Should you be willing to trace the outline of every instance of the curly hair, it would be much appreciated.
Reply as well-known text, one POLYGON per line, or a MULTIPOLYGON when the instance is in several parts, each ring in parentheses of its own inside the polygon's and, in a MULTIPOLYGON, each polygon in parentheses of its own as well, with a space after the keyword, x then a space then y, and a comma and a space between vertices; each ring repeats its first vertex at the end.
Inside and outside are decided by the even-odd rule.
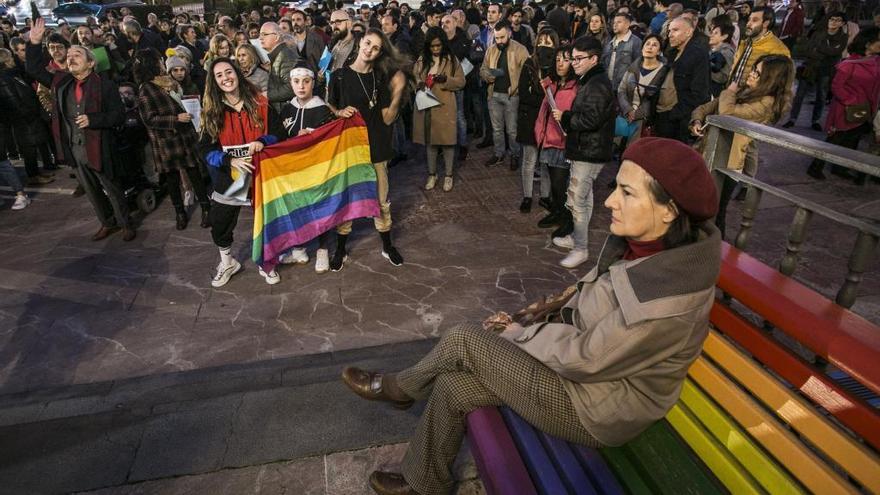
POLYGON ((247 80, 237 65, 228 57, 219 57, 212 60, 209 67, 205 91, 203 97, 203 105, 200 135, 207 135, 214 139, 218 137, 222 130, 225 118, 224 111, 224 93, 219 86, 214 75, 214 70, 217 65, 225 63, 231 66, 235 73, 238 81, 238 92, 243 104, 243 109, 256 128, 263 128, 267 123, 263 121, 259 109, 260 103, 259 99, 260 93, 259 89, 247 80))

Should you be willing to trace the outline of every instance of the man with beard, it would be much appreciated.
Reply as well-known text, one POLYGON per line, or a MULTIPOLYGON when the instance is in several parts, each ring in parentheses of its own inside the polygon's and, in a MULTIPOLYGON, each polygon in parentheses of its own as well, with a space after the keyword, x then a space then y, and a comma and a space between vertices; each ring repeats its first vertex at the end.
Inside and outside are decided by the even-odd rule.
POLYGON ((298 54, 282 40, 279 26, 274 22, 266 22, 259 30, 259 40, 262 47, 268 54, 270 64, 267 96, 270 104, 279 113, 282 106, 294 97, 294 93, 290 83, 290 71, 297 66, 298 54))
POLYGON ((531 27, 527 24, 522 24, 523 16, 523 11, 521 7, 515 7, 510 15, 510 21, 512 29, 512 39, 523 45, 530 53, 533 51, 535 34, 531 27))
POLYGON ((124 123, 125 111, 116 86, 113 82, 94 73, 95 60, 92 51, 80 46, 70 47, 67 52, 67 72, 59 71, 52 75, 42 64, 42 40, 45 29, 45 19, 39 18, 34 23, 27 49, 27 70, 33 78, 52 89, 55 99, 53 111, 53 132, 68 163, 73 166, 102 226, 91 238, 95 241, 102 240, 122 228, 124 242, 134 240, 136 233, 130 220, 127 202, 115 176, 118 167, 114 160, 115 128, 124 123))
POLYGON ((307 28, 305 13, 299 10, 295 10, 291 12, 292 34, 300 57, 304 59, 307 66, 314 72, 318 73, 318 63, 322 55, 325 48, 325 44, 321 38, 315 33, 307 28))
POLYGON ((356 56, 356 40, 351 30, 352 22, 350 16, 346 10, 336 10, 331 15, 330 23, 333 35, 331 40, 332 50, 332 57, 330 70, 334 71, 351 64, 356 56))
MULTIPOLYGON (((441 25, 449 43, 450 50, 455 57, 460 61, 466 59, 470 51, 471 44, 463 30, 458 27, 457 22, 453 15, 449 14, 442 18, 441 25)), ((464 110, 464 89, 454 92, 456 100, 457 110, 457 141, 459 153, 459 160, 464 161, 468 155, 467 140, 467 127, 464 110)), ((475 73, 473 70, 466 78, 471 78, 475 77, 475 73)))
POLYGON ((496 24, 494 28, 494 44, 489 47, 480 70, 480 76, 487 85, 488 104, 493 133, 494 155, 484 165, 488 167, 503 163, 506 150, 505 141, 508 141, 510 156, 510 169, 515 170, 519 167, 520 147, 516 140, 517 114, 519 97, 518 92, 519 79, 524 63, 529 57, 527 50, 519 43, 511 39, 511 28, 509 22, 503 21, 496 24))
POLYGON ((118 48, 106 47, 95 41, 90 27, 85 25, 81 25, 76 28, 73 39, 73 44, 82 46, 92 51, 98 61, 106 59, 110 64, 99 68, 96 64, 95 71, 101 73, 105 73, 112 79, 116 79, 119 69, 125 66, 125 60, 119 52, 118 48))
POLYGON ((737 50, 729 83, 735 82, 742 85, 745 79, 750 73, 753 66, 757 60, 766 55, 783 55, 790 58, 790 52, 786 45, 773 34, 772 30, 775 23, 774 9, 767 7, 756 10, 749 15, 744 32, 746 38, 741 41, 737 50))

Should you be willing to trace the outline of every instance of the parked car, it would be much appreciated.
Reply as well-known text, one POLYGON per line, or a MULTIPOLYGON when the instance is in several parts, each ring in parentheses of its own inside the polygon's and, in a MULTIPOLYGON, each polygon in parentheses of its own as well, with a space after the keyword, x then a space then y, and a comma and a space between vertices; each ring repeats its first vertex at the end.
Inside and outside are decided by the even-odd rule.
POLYGON ((161 17, 173 18, 173 11, 171 5, 153 5, 134 0, 113 2, 101 0, 94 0, 90 2, 72 2, 62 3, 52 11, 53 15, 57 22, 65 21, 72 26, 86 23, 86 17, 93 16, 98 18, 111 9, 117 11, 124 7, 129 8, 134 16, 142 25, 146 25, 147 15, 152 12, 161 17))
POLYGON ((88 17, 93 17, 98 18, 102 10, 103 6, 89 3, 73 2, 61 4, 51 11, 57 23, 65 22, 70 25, 76 25, 85 24, 88 17))

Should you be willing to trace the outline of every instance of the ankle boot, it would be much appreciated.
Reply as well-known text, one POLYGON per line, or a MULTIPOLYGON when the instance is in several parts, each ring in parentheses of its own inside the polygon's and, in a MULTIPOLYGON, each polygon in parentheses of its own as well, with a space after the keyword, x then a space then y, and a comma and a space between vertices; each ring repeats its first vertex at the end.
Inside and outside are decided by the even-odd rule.
POLYGON ((382 256, 389 261, 392 265, 397 266, 402 265, 404 261, 402 256, 392 244, 390 231, 379 233, 383 243, 382 256))
POLYGON ((205 228, 210 227, 209 217, 210 209, 210 203, 204 203, 200 205, 201 207, 201 218, 200 227, 205 228))
POLYGON ((188 222, 188 217, 184 208, 182 207, 175 207, 176 213, 176 230, 183 230, 187 228, 188 222))
POLYGON ((553 237, 563 237, 567 236, 572 233, 574 228, 573 219, 571 213, 568 209, 564 209, 560 213, 560 220, 558 224, 560 226, 550 235, 553 237))
POLYGON ((330 269, 335 272, 341 270, 347 257, 346 244, 348 235, 337 234, 337 246, 333 256, 330 262, 330 269))

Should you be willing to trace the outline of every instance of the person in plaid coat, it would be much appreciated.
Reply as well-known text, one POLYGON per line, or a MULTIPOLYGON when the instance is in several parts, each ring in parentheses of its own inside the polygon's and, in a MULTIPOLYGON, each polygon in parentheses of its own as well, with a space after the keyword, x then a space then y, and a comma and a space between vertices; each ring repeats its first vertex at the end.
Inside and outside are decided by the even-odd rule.
POLYGON ((181 176, 185 173, 201 206, 202 216, 201 227, 208 227, 208 215, 210 203, 199 168, 200 160, 196 151, 198 139, 192 120, 192 116, 184 110, 180 97, 180 85, 167 74, 158 53, 148 48, 137 53, 133 63, 133 74, 139 86, 139 111, 149 136, 156 169, 167 187, 172 204, 176 212, 176 226, 179 231, 185 229, 188 223, 188 219, 181 192, 181 176))

